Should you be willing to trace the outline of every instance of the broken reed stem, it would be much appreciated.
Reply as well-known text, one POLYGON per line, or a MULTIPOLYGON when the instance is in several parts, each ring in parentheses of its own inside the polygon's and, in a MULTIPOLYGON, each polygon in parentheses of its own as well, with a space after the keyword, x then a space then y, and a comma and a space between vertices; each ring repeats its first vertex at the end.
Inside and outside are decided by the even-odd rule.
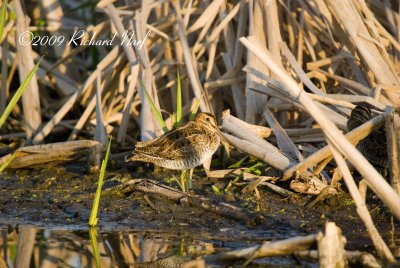
POLYGON ((395 130, 399 128, 395 127, 400 125, 400 118, 398 113, 394 111, 390 115, 386 121, 385 129, 386 133, 388 150, 389 158, 389 172, 391 180, 391 184, 394 189, 400 197, 400 179, 399 156, 399 132, 395 130))
POLYGON ((376 228, 371 217, 363 199, 358 191, 357 186, 345 161, 343 157, 339 152, 335 145, 328 141, 329 145, 331 149, 336 162, 342 174, 343 178, 350 193, 356 205, 358 214, 365 225, 379 256, 385 259, 390 262, 395 262, 394 256, 392 254, 376 228))
MULTIPOLYGON (((371 27, 376 28, 372 24, 367 27, 365 21, 362 16, 372 17, 370 11, 363 3, 363 0, 358 2, 364 7, 366 13, 361 15, 351 0, 344 0, 340 1, 332 0, 325 0, 326 4, 333 15, 338 21, 347 35, 346 36, 354 42, 356 48, 362 58, 363 63, 367 65, 369 70, 374 74, 378 82, 382 84, 393 85, 397 85, 399 82, 396 75, 390 67, 377 44, 370 41, 375 39, 371 35, 371 27)), ((400 105, 399 93, 398 93, 387 90, 385 92, 392 103, 396 106, 400 105)))
POLYGON ((235 260, 242 259, 249 260, 247 259, 263 258, 268 257, 289 255, 299 251, 305 250, 312 246, 315 243, 317 235, 313 234, 307 236, 299 237, 295 237, 279 241, 266 241, 261 245, 240 249, 205 257, 204 259, 208 262, 222 262, 235 260))
POLYGON ((155 181, 138 179, 132 179, 122 185, 125 187, 122 191, 126 193, 132 191, 140 191, 148 194, 152 194, 157 197, 163 199, 168 199, 180 202, 188 203, 190 205, 215 213, 228 218, 239 220, 247 224, 253 225, 263 223, 265 219, 260 215, 244 208, 238 207, 225 202, 217 202, 209 198, 193 194, 184 193, 174 188, 160 184, 155 181))
MULTIPOLYGON (((345 251, 346 258, 350 264, 355 266, 360 265, 360 267, 369 268, 382 268, 381 264, 377 261, 373 255, 366 252, 356 251, 345 251)), ((308 250, 304 251, 299 251, 294 253, 295 256, 299 258, 306 259, 318 260, 319 258, 319 251, 317 250, 308 250)))
MULTIPOLYGON (((29 141, 37 131, 42 121, 41 118, 41 111, 39 93, 39 88, 37 80, 37 77, 34 73, 30 83, 26 86, 26 90, 22 96, 26 135, 29 141)), ((19 74, 21 82, 28 75, 35 66, 33 56, 31 45, 25 45, 17 41, 18 63, 19 74)), ((19 36, 25 32, 27 23, 26 22, 26 16, 23 10, 20 0, 15 0, 14 5, 16 16, 16 36, 19 36)))
POLYGON ((32 142, 33 144, 37 144, 42 142, 46 136, 47 137, 57 124, 59 124, 64 117, 72 108, 80 96, 92 87, 94 82, 98 75, 100 71, 107 67, 116 60, 120 52, 120 48, 121 47, 117 46, 111 50, 103 60, 98 64, 98 69, 94 70, 82 85, 79 90, 75 91, 55 114, 45 125, 34 138, 32 142))
POLYGON ((341 229, 337 227, 334 222, 325 222, 325 230, 324 234, 320 233, 317 236, 318 245, 319 261, 320 267, 327 267, 344 268, 348 266, 344 248, 346 240, 342 235, 341 229))
POLYGON ((200 105, 201 111, 206 112, 212 112, 212 108, 209 104, 208 99, 205 97, 204 90, 201 85, 200 80, 198 76, 198 73, 195 66, 196 62, 193 58, 190 49, 186 35, 185 28, 181 15, 181 11, 179 2, 173 1, 172 3, 177 13, 177 17, 178 31, 179 38, 183 51, 183 55, 188 74, 193 91, 197 99, 200 99, 200 105))
MULTIPOLYGON (((355 145, 361 140, 365 138, 376 130, 383 126, 386 119, 392 111, 387 111, 375 117, 353 130, 349 132, 345 135, 348 140, 355 145)), ((288 169, 284 173, 282 180, 286 180, 293 176, 297 172, 304 172, 309 168, 319 163, 325 159, 332 156, 331 148, 327 145, 308 157, 303 161, 288 169)))

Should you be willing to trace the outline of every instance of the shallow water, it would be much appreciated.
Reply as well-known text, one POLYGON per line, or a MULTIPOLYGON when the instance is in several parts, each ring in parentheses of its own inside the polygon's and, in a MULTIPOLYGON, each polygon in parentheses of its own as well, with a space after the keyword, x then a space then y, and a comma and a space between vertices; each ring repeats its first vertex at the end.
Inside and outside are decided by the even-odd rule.
MULTIPOLYGON (((245 242, 241 236, 236 237, 232 236, 221 239, 217 237, 213 239, 197 239, 187 234, 177 234, 157 232, 143 232, 83 230, 79 231, 55 229, 40 229, 26 225, 21 225, 16 228, 1 229, 0 248, 0 267, 182 267, 185 263, 189 265, 191 259, 199 259, 196 264, 192 261, 193 267, 202 267, 201 256, 207 255, 233 249, 241 248, 256 245, 253 243, 245 242)), ((285 257, 253 262, 249 267, 294 267, 300 264, 290 257, 285 257)), ((211 263, 209 267, 225 267, 229 264, 211 263)))

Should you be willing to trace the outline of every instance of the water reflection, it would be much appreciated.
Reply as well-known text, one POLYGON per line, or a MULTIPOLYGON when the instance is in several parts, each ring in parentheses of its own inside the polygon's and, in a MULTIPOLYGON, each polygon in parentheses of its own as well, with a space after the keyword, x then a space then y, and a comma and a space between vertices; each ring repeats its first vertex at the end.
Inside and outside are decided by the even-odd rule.
POLYGON ((58 267, 206 267, 200 262, 187 262, 194 257, 214 252, 212 244, 196 240, 188 241, 177 239, 158 237, 148 237, 136 234, 119 232, 107 233, 100 233, 95 229, 87 231, 45 230, 22 225, 17 229, 2 229, 0 241, 0 267, 43 267, 47 268, 58 267))

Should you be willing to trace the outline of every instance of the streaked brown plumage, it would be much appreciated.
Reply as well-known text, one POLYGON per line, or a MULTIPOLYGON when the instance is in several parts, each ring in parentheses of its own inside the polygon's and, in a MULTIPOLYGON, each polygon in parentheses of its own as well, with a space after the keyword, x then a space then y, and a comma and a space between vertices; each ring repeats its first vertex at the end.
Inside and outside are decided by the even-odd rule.
MULTIPOLYGON (((387 173, 388 166, 387 143, 385 131, 384 126, 382 128, 374 132, 364 139, 357 144, 357 149, 366 157, 368 161, 372 164, 379 170, 381 174, 385 176, 387 173)), ((368 107, 357 105, 352 111, 349 119, 347 123, 347 127, 349 131, 350 131, 364 123, 368 121, 373 117, 371 111, 368 107)))
POLYGON ((220 143, 220 133, 214 116, 209 113, 198 113, 194 120, 181 127, 166 133, 159 137, 149 141, 136 143, 135 154, 126 161, 138 161, 149 162, 165 168, 177 170, 187 170, 193 168, 202 164, 215 153, 220 143))

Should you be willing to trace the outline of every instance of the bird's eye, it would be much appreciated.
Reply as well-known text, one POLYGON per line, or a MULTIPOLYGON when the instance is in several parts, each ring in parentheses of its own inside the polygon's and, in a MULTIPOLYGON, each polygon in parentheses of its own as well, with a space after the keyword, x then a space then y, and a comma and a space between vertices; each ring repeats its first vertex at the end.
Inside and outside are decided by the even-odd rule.
POLYGON ((207 117, 206 120, 209 121, 210 121, 210 118, 207 117))

